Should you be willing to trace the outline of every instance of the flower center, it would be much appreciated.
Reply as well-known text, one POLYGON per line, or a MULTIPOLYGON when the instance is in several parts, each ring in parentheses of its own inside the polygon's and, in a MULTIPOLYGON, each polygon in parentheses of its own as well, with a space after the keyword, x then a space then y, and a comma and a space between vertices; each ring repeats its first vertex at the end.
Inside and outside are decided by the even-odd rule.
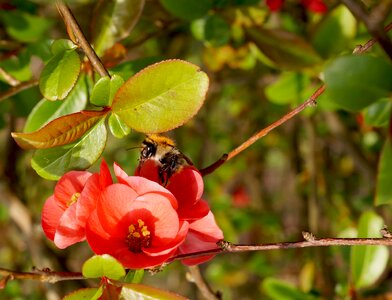
POLYGON ((68 201, 67 203, 67 207, 71 206, 71 205, 77 201, 80 196, 80 194, 81 193, 77 192, 75 193, 74 193, 68 201))
POLYGON ((144 222, 140 219, 138 219, 136 224, 131 224, 128 229, 129 233, 127 236, 126 240, 129 250, 135 253, 137 253, 141 252, 143 247, 148 247, 150 244, 151 238, 151 234, 144 222))

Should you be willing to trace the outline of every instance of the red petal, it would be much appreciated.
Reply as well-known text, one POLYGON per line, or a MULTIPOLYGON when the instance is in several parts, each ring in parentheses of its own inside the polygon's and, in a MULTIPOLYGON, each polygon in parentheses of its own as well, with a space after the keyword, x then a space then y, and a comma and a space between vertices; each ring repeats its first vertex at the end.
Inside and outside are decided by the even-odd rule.
POLYGON ((84 226, 80 226, 79 222, 76 216, 76 203, 74 203, 66 210, 60 219, 54 238, 54 243, 58 248, 63 249, 78 242, 85 240, 85 231, 84 226))
POLYGON ((185 240, 189 227, 189 223, 185 221, 181 223, 180 229, 178 233, 176 238, 172 240, 170 244, 158 247, 153 247, 143 248, 143 252, 151 256, 156 256, 171 253, 179 247, 185 240))
POLYGON ((123 264, 124 267, 132 269, 146 269, 155 267, 161 265, 175 253, 175 250, 165 255, 157 256, 149 256, 143 253, 144 252, 138 253, 134 253, 128 250, 124 249, 119 249, 116 253, 112 255, 114 257, 123 264))
POLYGON ((100 167, 100 182, 101 188, 104 188, 113 183, 109 168, 105 161, 106 160, 102 160, 100 167))
POLYGON ((266 3, 268 7, 271 11, 279 11, 283 5, 283 0, 266 0, 266 3))
POLYGON ((204 200, 200 199, 196 204, 192 205, 188 205, 180 206, 178 210, 177 210, 180 220, 187 220, 189 221, 196 220, 200 219, 204 217, 209 213, 210 209, 208 203, 204 200))
POLYGON ((204 240, 208 241, 212 241, 215 242, 224 238, 222 230, 220 229, 216 223, 213 213, 210 211, 205 217, 199 220, 192 222, 189 229, 193 231, 201 234, 204 236, 204 240))
POLYGON ((80 193, 82 190, 87 180, 92 174, 86 171, 71 171, 63 175, 58 182, 55 187, 54 194, 56 198, 64 207, 64 210, 67 206, 67 204, 75 193, 80 193))
POLYGON ((47 199, 43 207, 42 212, 41 221, 42 227, 47 238, 53 241, 54 240, 54 236, 61 217, 64 212, 64 207, 59 205, 58 200, 57 202, 53 194, 52 196, 47 199))
POLYGON ((302 0, 302 4, 307 7, 310 11, 317 13, 323 14, 323 13, 327 12, 328 8, 325 3, 321 0, 302 0))
POLYGON ((85 224, 90 214, 96 207, 97 203, 101 196, 103 190, 100 184, 100 176, 97 172, 88 179, 84 187, 83 191, 82 191, 78 200, 76 203, 76 215, 79 220, 80 224, 85 224))
POLYGON ((170 191, 163 187, 159 184, 146 178, 138 176, 128 176, 119 166, 115 164, 114 166, 114 170, 117 178, 120 183, 125 184, 132 188, 139 195, 143 195, 147 193, 151 193, 152 192, 161 194, 169 200, 174 208, 177 209, 178 206, 177 201, 170 191))
POLYGON ((180 206, 184 204, 189 202, 193 204, 197 202, 201 197, 203 193, 204 187, 204 183, 201 175, 199 171, 193 167, 184 167, 181 171, 173 175, 170 179, 167 189, 173 193, 179 203, 180 206))
POLYGON ((159 174, 159 163, 154 160, 150 159, 146 161, 141 165, 139 165, 135 172, 135 175, 143 177, 158 183, 160 183, 159 174))

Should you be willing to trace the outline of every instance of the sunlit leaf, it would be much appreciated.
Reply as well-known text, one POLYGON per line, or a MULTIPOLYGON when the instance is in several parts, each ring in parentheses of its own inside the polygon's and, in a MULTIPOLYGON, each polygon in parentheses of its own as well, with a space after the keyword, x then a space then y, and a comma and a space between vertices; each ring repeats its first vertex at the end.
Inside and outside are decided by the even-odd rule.
POLYGON ((359 111, 380 99, 388 96, 392 89, 392 65, 385 59, 368 55, 363 55, 359 56, 353 55, 336 58, 325 70, 325 82, 327 87, 326 91, 329 101, 333 102, 341 107, 350 111, 359 111))
POLYGON ((392 190, 391 186, 392 180, 392 149, 391 140, 387 139, 385 142, 379 161, 378 168, 377 181, 377 185, 375 199, 375 205, 392 204, 392 190))
POLYGON ((102 286, 98 288, 87 288, 79 289, 67 295, 62 299, 64 300, 97 300, 102 295, 103 291, 102 286))
POLYGON ((92 94, 90 100, 91 104, 98 106, 110 106, 114 96, 118 89, 123 85, 124 81, 119 75, 113 75, 110 79, 108 76, 102 77, 98 80, 93 89, 92 94))
POLYGON ((266 278, 262 283, 262 287, 264 291, 271 299, 276 300, 306 300, 317 299, 316 297, 309 294, 303 292, 291 284, 285 281, 279 279, 273 278, 266 278))
POLYGON ((131 128, 129 127, 123 122, 121 120, 117 115, 111 114, 109 117, 108 122, 109 128, 112 134, 117 138, 122 138, 129 134, 131 132, 131 128))
MULTIPOLYGON (((351 276, 354 286, 358 289, 368 287, 375 283, 385 270, 389 256, 389 249, 385 246, 353 246, 351 252, 351 258, 350 262, 351 266, 351 276)), ((371 211, 367 211, 361 215, 358 227, 358 237, 366 238, 375 237, 381 237, 380 231, 384 224, 383 219, 375 213, 371 211)))
POLYGON ((187 62, 179 60, 169 60, 155 64, 144 69, 130 79, 119 89, 114 98, 112 106, 112 113, 116 115, 131 128, 144 133, 166 132, 183 124, 197 113, 204 101, 208 86, 209 81, 207 75, 203 72, 197 66, 187 62))
POLYGON ((101 255, 96 255, 87 260, 83 265, 82 272, 84 277, 89 278, 97 278, 106 277, 111 279, 118 280, 125 276, 125 270, 123 266, 116 259, 111 256, 107 254, 101 255))
POLYGON ((24 149, 46 149, 71 143, 79 138, 95 124, 106 115, 106 111, 87 111, 83 112, 80 112, 60 117, 50 122, 39 130, 29 133, 10 133, 19 146, 24 149))
POLYGON ((377 102, 372 104, 365 109, 364 114, 364 120, 366 124, 373 126, 380 127, 388 125, 392 110, 392 102, 390 98, 384 98, 386 99, 382 99, 377 102))
POLYGON ((65 39, 60 39, 53 41, 53 42, 51 46, 51 53, 52 51, 53 55, 57 55, 58 54, 68 50, 73 50, 77 48, 77 47, 71 40, 65 39))
POLYGON ((86 82, 87 78, 85 76, 81 76, 77 83, 75 87, 67 97, 66 97, 64 101, 50 101, 44 98, 36 105, 29 115, 24 128, 24 132, 31 132, 37 130, 44 125, 53 120, 61 116, 74 113, 82 110, 86 107, 88 96, 88 90, 86 82))
POLYGON ((182 300, 187 299, 177 294, 146 285, 136 284, 124 284, 122 290, 121 295, 122 299, 127 300, 132 300, 136 299, 143 300, 150 300, 154 299, 167 300, 182 300))
POLYGON ((118 0, 104 1, 100 0, 94 12, 93 16, 94 16, 91 28, 93 29, 92 34, 95 51, 100 55, 107 49, 113 46, 118 41, 128 36, 139 19, 144 6, 145 0, 118 0))
POLYGON ((261 28, 250 28, 245 31, 249 37, 257 46, 262 53, 279 68, 290 70, 301 70, 305 68, 312 67, 321 62, 321 59, 312 46, 305 40, 299 36, 289 32, 275 29, 276 30, 261 28))
POLYGON ((72 170, 84 170, 91 166, 101 155, 105 147, 107 138, 107 131, 104 123, 104 119, 102 119, 84 135, 77 142, 63 146, 47 149, 37 150, 34 154, 31 163, 34 170, 42 177, 51 180, 58 180, 65 172, 72 170))
POLYGON ((212 8, 213 2, 212 0, 189 0, 185 1, 181 0, 160 0, 160 1, 164 8, 168 11, 173 15, 181 19, 192 20, 200 18, 206 15, 211 8, 212 8))
POLYGON ((0 10, 0 18, 4 24, 5 29, 9 35, 19 41, 24 42, 32 42, 37 41, 43 38, 46 33, 51 25, 52 21, 47 18, 32 15, 25 12, 20 11, 16 10, 0 10))
POLYGON ((53 100, 64 99, 69 93, 74 86, 80 73, 80 66, 81 64, 79 56, 75 49, 58 52, 52 59, 51 58, 41 73, 39 85, 41 92, 46 99, 53 100))
POLYGON ((317 51, 324 57, 327 57, 338 54, 345 50, 350 46, 350 42, 355 36, 357 28, 357 23, 355 17, 351 13, 344 5, 340 5, 328 14, 322 20, 316 27, 312 38, 312 42, 317 51))
POLYGON ((127 274, 123 280, 124 282, 129 283, 140 283, 142 280, 144 276, 144 269, 139 269, 135 270, 129 270, 127 274))

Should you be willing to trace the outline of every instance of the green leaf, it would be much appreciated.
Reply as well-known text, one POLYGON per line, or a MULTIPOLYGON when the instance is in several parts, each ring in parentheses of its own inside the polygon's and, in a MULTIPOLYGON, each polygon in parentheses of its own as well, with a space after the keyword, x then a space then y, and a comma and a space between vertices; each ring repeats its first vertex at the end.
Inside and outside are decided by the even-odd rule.
POLYGON ((65 39, 60 39, 53 41, 53 42, 51 46, 51 51, 53 54, 54 55, 64 52, 68 50, 73 50, 77 48, 77 47, 71 40, 65 39))
POLYGON ((111 132, 115 137, 120 139, 124 137, 130 133, 131 129, 132 128, 128 127, 124 122, 123 123, 117 115, 111 114, 108 121, 109 128, 111 132))
POLYGON ((175 128, 182 125, 197 113, 204 101, 208 87, 209 80, 206 74, 197 66, 187 62, 179 60, 167 60, 147 67, 131 78, 119 89, 114 98, 112 106, 112 113, 116 115, 131 128, 144 133, 151 133, 164 132, 175 128))
POLYGON ((97 300, 102 295, 103 291, 102 286, 98 288, 87 288, 79 289, 67 295, 62 299, 64 300, 97 300))
POLYGON ((350 45, 351 40, 355 37, 357 26, 356 20, 349 10, 344 5, 340 5, 334 9, 331 13, 327 14, 325 18, 323 18, 316 28, 312 40, 312 42, 315 48, 323 57, 327 57, 338 54, 347 49, 350 45))
POLYGON ((123 266, 116 259, 111 256, 107 254, 101 255, 96 255, 87 260, 83 265, 82 272, 84 277, 89 278, 97 278, 106 277, 110 279, 118 280, 125 276, 125 270, 123 266))
POLYGON ((135 270, 129 270, 127 274, 123 280, 124 282, 129 283, 140 283, 142 280, 144 276, 144 269, 139 269, 135 270))
POLYGON ((167 300, 185 300, 186 298, 174 293, 149 286, 138 284, 124 284, 121 293, 121 299, 128 300, 132 300, 136 299, 141 300, 150 300, 154 299, 167 300))
POLYGON ((84 76, 81 76, 77 83, 75 87, 67 97, 66 97, 64 101, 51 101, 43 99, 36 105, 29 115, 24 128, 24 132, 29 132, 36 131, 44 125, 53 120, 61 116, 74 113, 82 110, 86 107, 88 94, 88 89, 86 81, 88 79, 84 76))
POLYGON ((262 287, 264 291, 267 296, 274 300, 307 300, 316 299, 316 297, 305 293, 301 291, 297 288, 291 284, 285 281, 274 278, 266 278, 262 283, 262 287))
POLYGON ((267 86, 266 90, 265 90, 267 98, 273 103, 283 105, 289 104, 296 103, 302 100, 304 88, 309 85, 310 81, 309 77, 301 73, 287 72, 282 73, 277 81, 267 86))
POLYGON ((223 18, 218 15, 212 15, 207 17, 205 24, 204 33, 205 41, 210 45, 214 47, 219 47, 225 45, 229 41, 231 32, 230 33, 230 28, 228 23, 223 18))
POLYGON ((356 54, 339 58, 335 60, 326 68, 325 73, 326 92, 330 101, 338 105, 342 108, 351 111, 359 111, 380 99, 388 96, 392 89, 392 65, 384 59, 367 55, 356 56, 356 54))
POLYGON ((40 176, 49 180, 58 180, 65 172, 72 170, 84 170, 91 166, 100 156, 104 150, 107 138, 107 131, 104 123, 104 119, 102 119, 81 138, 77 142, 63 146, 48 149, 38 150, 34 153, 31 163, 33 168, 40 176))
POLYGON ((36 16, 23 12, 16 10, 13 11, 9 10, 2 10, 0 13, 0 18, 4 24, 6 32, 12 37, 17 40, 21 42, 34 42, 39 40, 43 38, 50 27, 52 22, 46 16, 45 18, 36 16))
POLYGON ((312 46, 305 39, 290 32, 274 29, 276 30, 261 28, 251 28, 246 29, 246 33, 264 55, 275 65, 280 68, 290 70, 300 70, 314 66, 321 62, 321 59, 312 46))
POLYGON ((378 167, 377 182, 375 200, 375 205, 390 204, 392 203, 392 190, 391 186, 392 180, 392 149, 391 140, 387 139, 385 142, 379 161, 378 167))
POLYGON ((145 0, 114 0, 110 1, 99 1, 93 15, 94 16, 91 27, 94 47, 98 55, 102 55, 105 50, 111 47, 120 40, 128 36, 135 25, 138 21, 145 4, 145 0))
POLYGON ((105 111, 83 111, 60 117, 50 122, 40 129, 36 131, 28 133, 20 133, 12 132, 11 135, 20 147, 24 149, 46 149, 71 143, 79 138, 108 113, 105 111))
POLYGON ((80 73, 80 66, 81 64, 79 56, 76 50, 66 50, 58 53, 51 59, 49 61, 41 73, 39 85, 41 92, 46 99, 53 100, 64 99, 69 93, 74 86, 80 73))
POLYGON ((390 98, 384 98, 386 99, 382 99, 366 108, 364 112, 364 120, 366 124, 377 127, 381 127, 386 126, 388 125, 392 110, 392 102, 390 98))
MULTIPOLYGON (((351 276, 354 286, 358 289, 368 287, 376 282, 385 270, 389 256, 389 249, 385 246, 353 246, 351 250, 351 258, 350 262, 351 266, 351 276)), ((367 211, 361 215, 358 227, 358 237, 366 238, 377 237, 381 237, 380 231, 384 224, 383 219, 375 213, 371 211, 367 211)))
POLYGON ((173 15, 181 19, 188 20, 194 20, 205 16, 212 7, 214 1, 210 0, 189 0, 185 1, 181 0, 160 0, 160 1, 164 8, 168 11, 173 15))
POLYGON ((100 78, 95 85, 93 89, 90 101, 93 105, 104 107, 102 106, 110 106, 114 96, 117 91, 124 83, 124 81, 120 75, 114 75, 110 78, 107 76, 100 78))
POLYGON ((135 74, 144 68, 152 64, 159 62, 162 59, 158 57, 145 57, 147 58, 143 58, 131 61, 127 61, 116 66, 110 69, 110 73, 116 74, 120 76, 125 79, 128 79, 135 74))

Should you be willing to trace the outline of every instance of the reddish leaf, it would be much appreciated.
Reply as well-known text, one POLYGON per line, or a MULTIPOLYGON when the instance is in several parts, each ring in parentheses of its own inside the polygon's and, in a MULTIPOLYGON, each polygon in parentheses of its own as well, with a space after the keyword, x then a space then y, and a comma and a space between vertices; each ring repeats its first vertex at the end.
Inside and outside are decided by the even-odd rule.
POLYGON ((95 124, 107 114, 107 111, 84 111, 63 116, 52 121, 37 131, 29 133, 10 133, 19 146, 24 149, 39 149, 54 148, 52 147, 68 144, 78 139, 82 136, 95 124))

